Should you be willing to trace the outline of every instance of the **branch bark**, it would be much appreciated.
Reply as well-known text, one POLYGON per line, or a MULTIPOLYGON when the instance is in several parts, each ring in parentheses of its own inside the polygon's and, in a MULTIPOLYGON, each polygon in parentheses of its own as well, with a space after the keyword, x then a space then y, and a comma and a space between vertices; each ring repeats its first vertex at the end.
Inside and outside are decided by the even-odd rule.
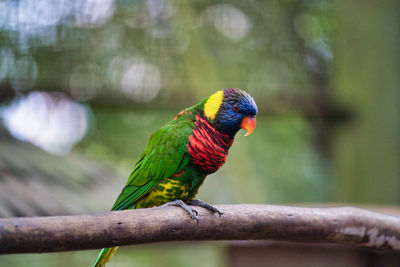
POLYGON ((60 216, 24 218, 6 218, 0 219, 0 254, 50 252, 93 249, 116 246, 166 241, 197 240, 272 240, 298 242, 313 242, 351 244, 359 246, 400 251, 400 217, 382 214, 363 209, 350 207, 324 208, 311 208, 265 205, 222 205, 216 207, 224 213, 220 218, 201 208, 195 208, 199 213, 199 225, 192 221, 182 209, 173 207, 168 207, 109 212, 86 215, 60 216))

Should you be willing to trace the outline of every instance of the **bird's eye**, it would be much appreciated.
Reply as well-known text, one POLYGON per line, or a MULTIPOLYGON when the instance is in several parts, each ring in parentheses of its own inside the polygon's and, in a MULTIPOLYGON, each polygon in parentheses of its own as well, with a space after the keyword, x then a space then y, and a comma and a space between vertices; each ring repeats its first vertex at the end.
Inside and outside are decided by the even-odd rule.
POLYGON ((232 111, 238 112, 240 109, 238 105, 233 105, 232 109, 234 110, 232 111))

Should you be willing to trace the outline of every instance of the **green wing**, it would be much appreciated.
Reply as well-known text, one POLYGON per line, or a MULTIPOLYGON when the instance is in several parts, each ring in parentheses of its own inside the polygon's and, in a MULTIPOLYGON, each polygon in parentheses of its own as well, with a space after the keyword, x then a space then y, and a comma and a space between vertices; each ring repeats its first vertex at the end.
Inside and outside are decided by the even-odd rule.
POLYGON ((126 185, 120 194, 111 210, 119 210, 135 208, 138 201, 155 186, 164 179, 168 178, 182 170, 190 162, 190 155, 187 148, 188 138, 192 132, 193 126, 193 122, 180 120, 181 121, 173 121, 151 135, 148 145, 135 167, 130 176, 126 185))

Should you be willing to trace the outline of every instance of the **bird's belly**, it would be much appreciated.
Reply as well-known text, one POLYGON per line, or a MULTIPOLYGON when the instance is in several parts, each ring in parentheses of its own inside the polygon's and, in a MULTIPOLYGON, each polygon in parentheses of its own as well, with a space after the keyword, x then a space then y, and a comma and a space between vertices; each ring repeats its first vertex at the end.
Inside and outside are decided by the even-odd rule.
POLYGON ((166 179, 161 182, 150 191, 145 197, 138 201, 136 208, 147 208, 161 205, 174 200, 178 199, 185 200, 188 195, 188 186, 183 182, 179 180, 170 179, 166 179))

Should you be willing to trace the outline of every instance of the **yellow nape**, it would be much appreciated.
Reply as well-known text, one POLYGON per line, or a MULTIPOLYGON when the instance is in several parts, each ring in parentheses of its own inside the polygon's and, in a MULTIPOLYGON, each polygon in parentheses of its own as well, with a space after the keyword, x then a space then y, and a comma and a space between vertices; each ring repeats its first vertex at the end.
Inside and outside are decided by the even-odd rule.
POLYGON ((219 91, 210 96, 204 106, 204 112, 205 116, 209 119, 215 119, 215 117, 218 112, 223 100, 223 96, 224 92, 222 89, 221 91, 219 91))

